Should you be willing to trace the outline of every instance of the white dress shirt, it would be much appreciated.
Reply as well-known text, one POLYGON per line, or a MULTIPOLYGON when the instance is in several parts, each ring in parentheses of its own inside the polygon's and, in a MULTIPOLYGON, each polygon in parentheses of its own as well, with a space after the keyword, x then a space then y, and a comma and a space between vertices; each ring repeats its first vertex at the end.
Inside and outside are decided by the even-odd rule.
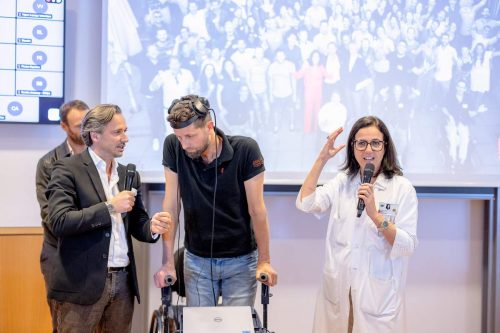
MULTIPOLYGON (((125 267, 129 265, 128 248, 125 228, 121 214, 116 212, 111 214, 112 228, 108 257, 108 267, 125 267)), ((113 159, 112 173, 109 181, 106 170, 106 164, 91 148, 89 151, 90 155, 98 171, 107 201, 119 193, 118 185, 119 178, 117 169, 118 165, 113 159)))

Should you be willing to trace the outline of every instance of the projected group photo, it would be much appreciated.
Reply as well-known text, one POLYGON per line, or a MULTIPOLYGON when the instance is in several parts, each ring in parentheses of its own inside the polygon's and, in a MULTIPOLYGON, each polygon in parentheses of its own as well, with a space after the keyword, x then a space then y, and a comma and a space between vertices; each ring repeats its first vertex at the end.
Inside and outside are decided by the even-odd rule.
MULTIPOLYGON (((498 0, 463 0, 435 1, 399 0, 357 1, 313 0, 297 1, 241 0, 179 1, 153 0, 141 2, 109 0, 104 14, 108 38, 103 43, 103 63, 104 69, 103 100, 119 104, 128 115, 130 138, 127 159, 137 164, 147 177, 162 179, 161 151, 165 136, 172 132, 166 120, 167 111, 173 100, 189 93, 207 97, 215 114, 216 126, 229 135, 247 135, 257 140, 265 157, 268 182, 300 182, 315 158, 327 135, 340 126, 346 129, 339 139, 344 142, 354 121, 365 114, 379 116, 389 127, 398 151, 398 159, 406 175, 438 182, 457 175, 475 180, 500 173, 500 96, 499 92, 500 68, 500 4, 498 0)), ((341 158, 327 167, 334 173, 342 163, 341 158)))

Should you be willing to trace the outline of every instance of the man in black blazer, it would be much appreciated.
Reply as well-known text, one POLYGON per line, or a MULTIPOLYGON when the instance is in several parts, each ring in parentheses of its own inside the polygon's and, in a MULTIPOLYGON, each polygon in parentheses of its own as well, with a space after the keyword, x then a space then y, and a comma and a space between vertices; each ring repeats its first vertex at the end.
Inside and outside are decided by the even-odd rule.
MULTIPOLYGON (((82 120, 89 109, 88 105, 84 102, 80 100, 72 100, 62 105, 59 110, 60 122, 61 127, 66 134, 66 140, 43 156, 38 162, 36 172, 36 189, 37 199, 40 206, 40 213, 42 220, 42 225, 44 233, 43 242, 40 258, 41 271, 44 277, 46 290, 48 290, 49 281, 51 274, 51 259, 55 255, 57 248, 57 240, 50 230, 47 226, 48 213, 47 208, 48 203, 45 194, 50 178, 53 166, 56 161, 72 155, 81 153, 86 147, 81 136, 80 132, 82 120)), ((52 319, 53 333, 57 332, 57 323, 55 313, 56 301, 47 297, 47 301, 52 319)))
POLYGON ((47 296, 58 301, 56 312, 59 332, 94 332, 97 328, 102 332, 130 332, 135 297, 140 301, 131 235, 140 241, 153 243, 170 228, 171 218, 167 212, 158 212, 150 219, 143 205, 139 176, 136 172, 131 190, 125 190, 126 168, 116 162, 115 158, 121 157, 128 139, 126 122, 119 107, 110 103, 97 106, 88 112, 82 122, 81 134, 88 149, 80 154, 55 162, 46 194, 48 199, 48 227, 57 240, 57 251, 52 262, 52 273, 47 296))

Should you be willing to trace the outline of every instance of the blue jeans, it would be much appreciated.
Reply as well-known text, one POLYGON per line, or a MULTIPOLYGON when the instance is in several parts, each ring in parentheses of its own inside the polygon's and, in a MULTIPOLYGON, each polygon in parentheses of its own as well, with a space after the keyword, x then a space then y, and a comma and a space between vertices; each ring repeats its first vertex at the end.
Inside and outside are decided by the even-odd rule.
POLYGON ((230 258, 205 258, 197 256, 185 249, 184 264, 184 278, 186 289, 187 306, 214 306, 221 295, 222 297, 222 305, 233 306, 249 306, 253 307, 255 300, 257 281, 255 277, 257 264, 257 251, 242 256, 230 258), (212 269, 210 266, 210 261, 212 264, 212 269))

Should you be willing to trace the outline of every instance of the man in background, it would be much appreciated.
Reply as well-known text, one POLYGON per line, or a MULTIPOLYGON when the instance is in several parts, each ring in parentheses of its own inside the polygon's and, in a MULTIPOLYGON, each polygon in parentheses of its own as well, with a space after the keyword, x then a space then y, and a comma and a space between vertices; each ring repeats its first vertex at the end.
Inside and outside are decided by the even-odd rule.
MULTIPOLYGON (((48 282, 51 275, 50 260, 55 253, 57 246, 57 239, 47 227, 47 199, 45 196, 45 191, 49 182, 53 165, 58 160, 72 155, 81 153, 86 147, 80 134, 81 121, 89 109, 88 105, 84 102, 80 100, 72 100, 62 105, 59 111, 61 127, 66 134, 66 140, 43 156, 38 162, 36 172, 36 189, 37 199, 40 206, 40 211, 44 233, 43 242, 40 259, 41 269, 45 282, 46 290, 48 290, 48 282)), ((47 299, 52 319, 53 332, 56 332, 57 326, 54 315, 55 301, 47 297, 47 299)))

